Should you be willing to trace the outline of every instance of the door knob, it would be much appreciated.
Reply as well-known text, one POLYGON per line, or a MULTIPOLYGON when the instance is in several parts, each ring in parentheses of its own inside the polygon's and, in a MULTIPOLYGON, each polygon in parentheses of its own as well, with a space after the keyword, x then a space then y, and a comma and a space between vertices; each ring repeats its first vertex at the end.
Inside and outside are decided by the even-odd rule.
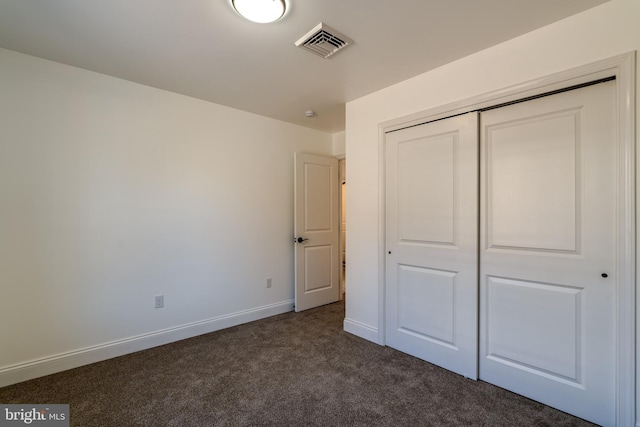
POLYGON ((294 241, 298 242, 296 243, 301 243, 310 239, 307 238, 299 237, 296 240, 294 237, 294 241))

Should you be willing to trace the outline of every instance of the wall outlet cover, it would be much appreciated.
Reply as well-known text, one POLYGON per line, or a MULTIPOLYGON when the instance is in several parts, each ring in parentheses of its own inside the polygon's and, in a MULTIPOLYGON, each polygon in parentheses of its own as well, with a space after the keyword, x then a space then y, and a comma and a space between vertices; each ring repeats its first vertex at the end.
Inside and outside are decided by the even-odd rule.
POLYGON ((156 295, 155 298, 155 308, 163 308, 164 306, 164 295, 156 295))

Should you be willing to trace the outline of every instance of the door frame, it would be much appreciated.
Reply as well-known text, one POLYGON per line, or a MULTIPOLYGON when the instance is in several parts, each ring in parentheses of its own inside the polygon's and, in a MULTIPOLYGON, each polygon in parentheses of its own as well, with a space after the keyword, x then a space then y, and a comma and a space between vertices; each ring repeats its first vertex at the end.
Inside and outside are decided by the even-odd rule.
POLYGON ((378 302, 378 342, 384 346, 386 342, 385 319, 386 260, 385 175, 386 133, 397 130, 473 111, 480 110, 582 85, 611 77, 615 77, 617 114, 616 130, 619 140, 617 157, 618 179, 618 215, 617 245, 618 257, 617 274, 619 287, 616 304, 617 309, 616 366, 616 424, 620 426, 633 425, 635 421, 636 387, 636 307, 640 304, 636 281, 636 179, 640 188, 640 176, 636 178, 635 77, 636 51, 627 53, 557 73, 519 84, 380 123, 378 127, 379 173, 379 207, 378 302))

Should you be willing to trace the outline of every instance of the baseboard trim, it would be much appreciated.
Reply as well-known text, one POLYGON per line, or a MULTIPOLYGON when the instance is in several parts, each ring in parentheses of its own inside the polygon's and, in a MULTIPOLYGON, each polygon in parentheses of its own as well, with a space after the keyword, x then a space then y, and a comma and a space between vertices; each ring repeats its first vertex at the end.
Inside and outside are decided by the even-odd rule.
POLYGON ((345 318, 343 324, 344 331, 360 337, 378 344, 380 344, 378 334, 378 329, 351 319, 345 318))
POLYGON ((193 337, 288 312, 293 311, 294 301, 290 300, 274 304, 259 307, 170 328, 90 347, 10 366, 0 369, 0 387, 6 386, 112 358, 193 337))

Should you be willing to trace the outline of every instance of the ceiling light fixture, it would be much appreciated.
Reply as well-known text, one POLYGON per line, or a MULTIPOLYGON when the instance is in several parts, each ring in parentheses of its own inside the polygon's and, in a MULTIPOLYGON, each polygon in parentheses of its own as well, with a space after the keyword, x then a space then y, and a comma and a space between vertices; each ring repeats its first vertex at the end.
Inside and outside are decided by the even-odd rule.
POLYGON ((284 16, 286 9, 286 5, 285 0, 231 0, 232 5, 234 8, 240 15, 249 20, 258 23, 268 23, 276 21, 284 16))

